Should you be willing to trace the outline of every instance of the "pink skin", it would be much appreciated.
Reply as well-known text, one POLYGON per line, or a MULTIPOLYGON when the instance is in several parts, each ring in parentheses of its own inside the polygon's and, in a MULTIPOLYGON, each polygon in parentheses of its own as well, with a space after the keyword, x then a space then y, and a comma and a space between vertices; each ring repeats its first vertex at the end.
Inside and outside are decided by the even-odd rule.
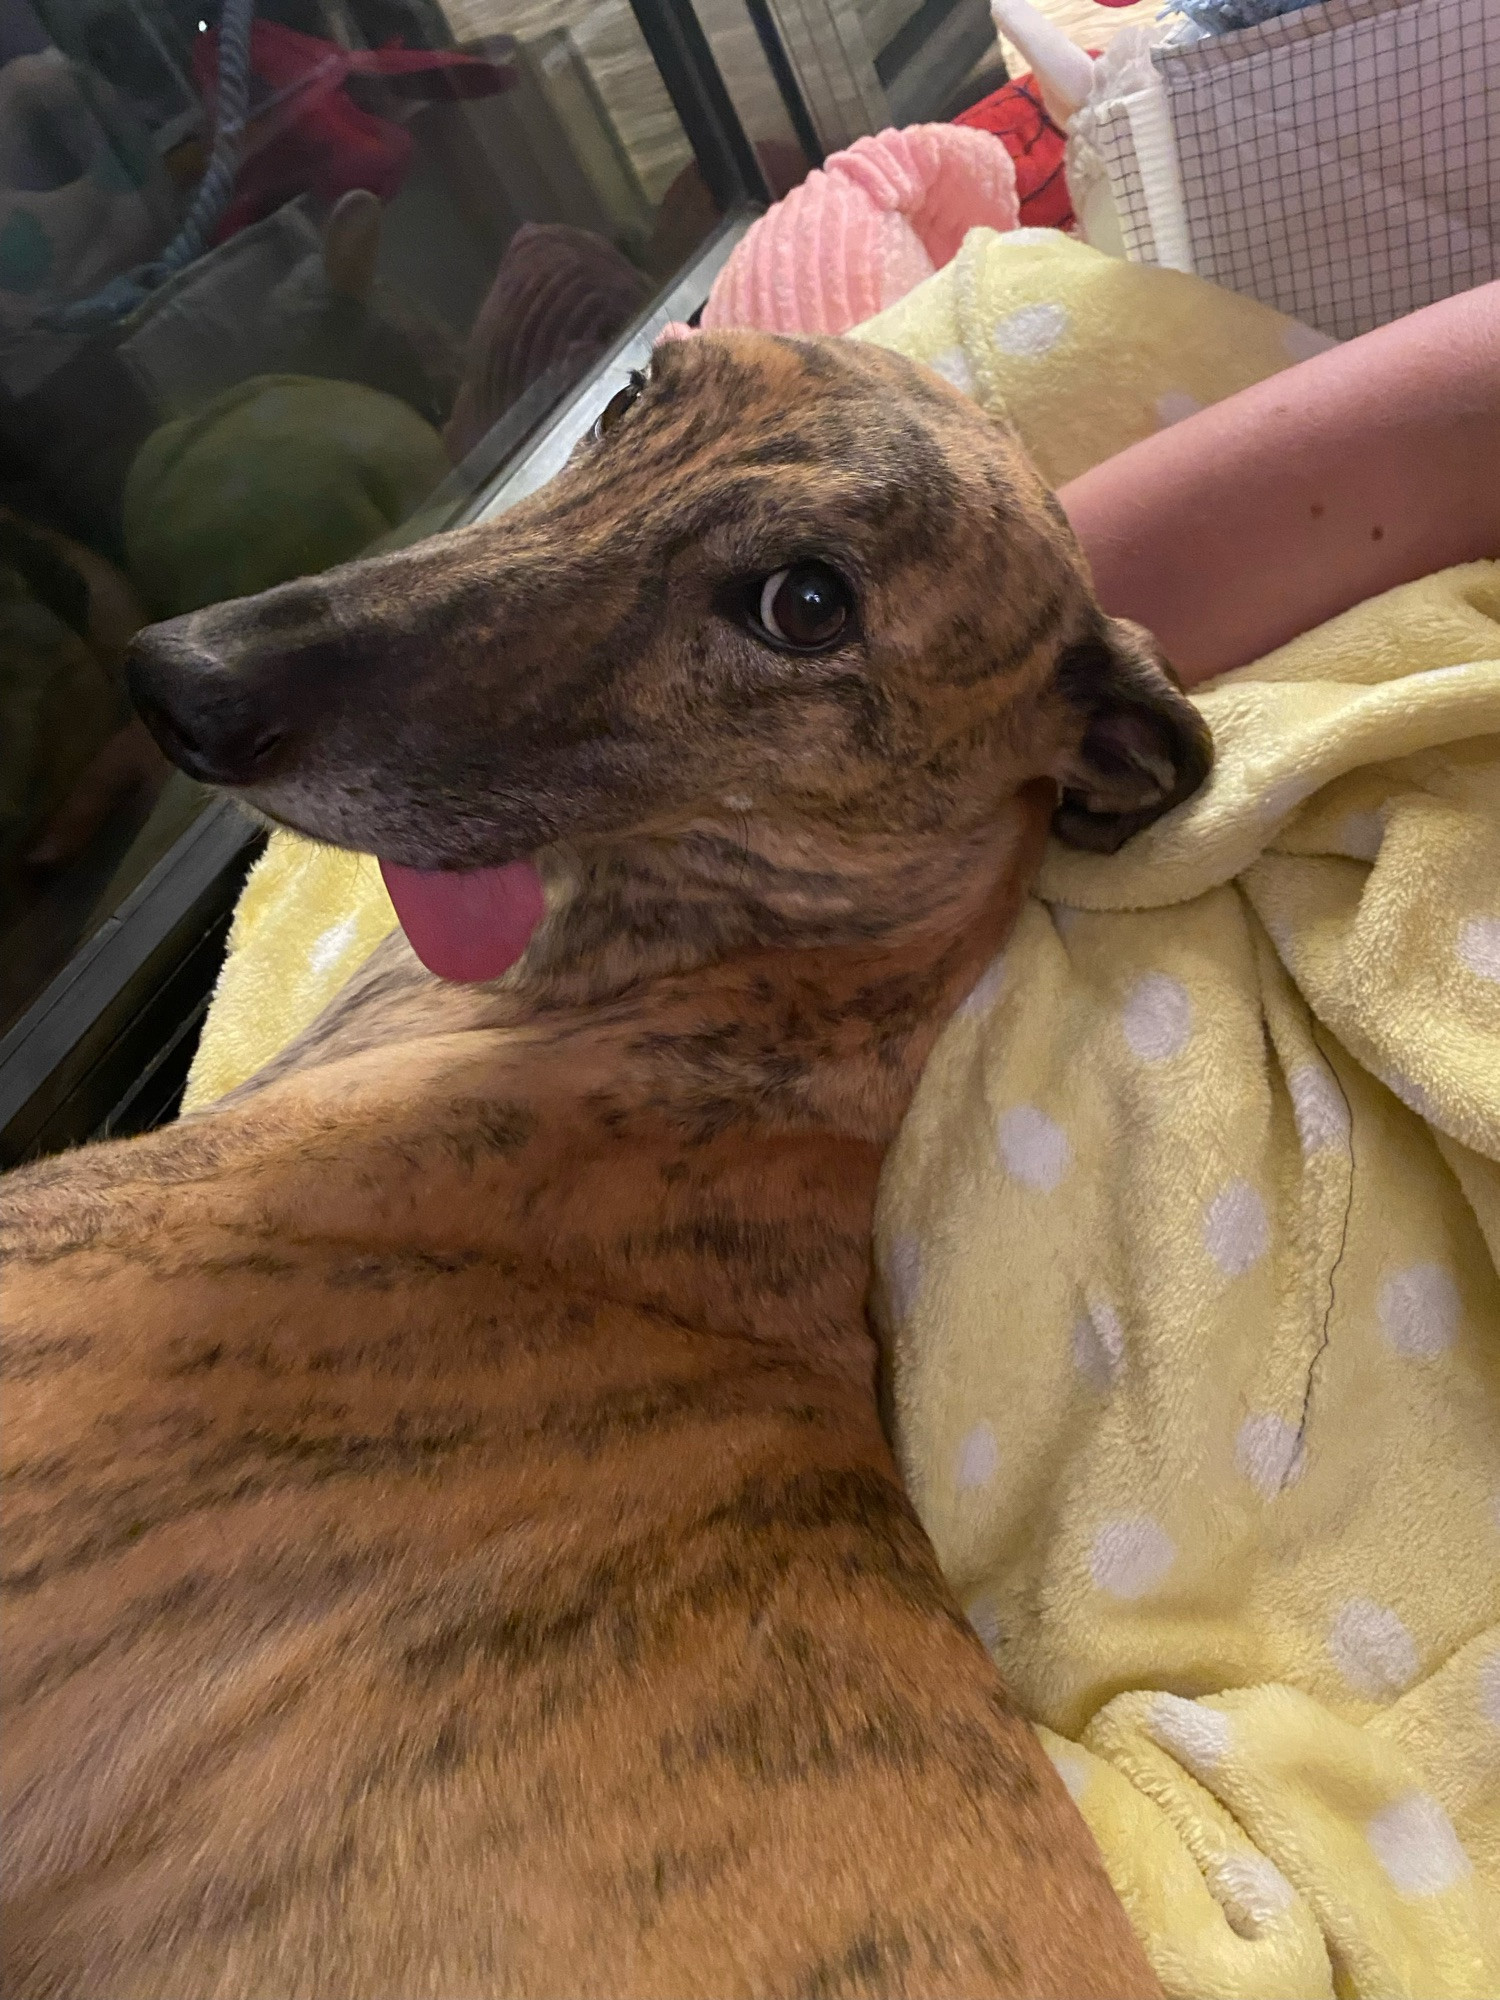
POLYGON ((1300 364, 1125 450, 1064 487, 1059 496, 1093 569, 1098 596, 1108 612, 1138 620, 1154 632, 1188 686, 1247 662, 1372 595, 1455 564, 1500 555, 1500 286, 1498 281, 1453 297, 1300 364))

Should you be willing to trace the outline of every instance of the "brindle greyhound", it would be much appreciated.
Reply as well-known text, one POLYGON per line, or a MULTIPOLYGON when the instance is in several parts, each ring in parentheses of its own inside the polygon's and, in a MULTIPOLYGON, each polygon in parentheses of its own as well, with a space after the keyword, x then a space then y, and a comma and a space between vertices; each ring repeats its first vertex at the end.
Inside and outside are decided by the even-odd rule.
POLYGON ((1063 516, 1005 429, 928 373, 869 346, 733 335, 669 345, 549 488, 502 520, 156 628, 134 659, 141 709, 179 760, 288 826, 385 857, 397 903, 428 961, 471 978, 525 952, 498 984, 434 979, 397 933, 294 1049, 206 1116, 32 1167, 7 1183, 5 1994, 32 1997, 740 1995, 1145 1995, 1158 1990, 1079 1816, 947 1588, 902 1489, 877 1410, 877 1354, 865 1313, 876 1174, 936 1033, 1005 937, 1045 832, 1106 848, 1190 792, 1209 768, 1208 737, 1144 633, 1101 614, 1063 516))

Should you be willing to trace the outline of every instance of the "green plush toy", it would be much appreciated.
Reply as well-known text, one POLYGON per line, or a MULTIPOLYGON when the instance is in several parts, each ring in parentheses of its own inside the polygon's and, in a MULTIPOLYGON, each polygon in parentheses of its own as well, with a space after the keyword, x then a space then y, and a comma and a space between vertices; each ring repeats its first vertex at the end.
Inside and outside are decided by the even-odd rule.
POLYGON ((133 579, 157 616, 177 615, 226 598, 244 596, 352 558, 406 517, 450 470, 437 433, 404 403, 362 385, 313 377, 268 374, 247 380, 150 435, 131 467, 123 497, 124 539, 133 579))

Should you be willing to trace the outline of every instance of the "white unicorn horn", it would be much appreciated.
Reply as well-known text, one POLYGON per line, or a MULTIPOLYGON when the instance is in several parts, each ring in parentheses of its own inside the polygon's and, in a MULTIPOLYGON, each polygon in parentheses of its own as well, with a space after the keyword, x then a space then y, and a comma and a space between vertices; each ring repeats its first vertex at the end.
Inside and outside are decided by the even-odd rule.
POLYGON ((1045 109, 1061 128, 1088 99, 1092 86, 1093 60, 1027 0, 991 0, 991 13, 998 29, 1011 41, 1034 72, 1045 109))

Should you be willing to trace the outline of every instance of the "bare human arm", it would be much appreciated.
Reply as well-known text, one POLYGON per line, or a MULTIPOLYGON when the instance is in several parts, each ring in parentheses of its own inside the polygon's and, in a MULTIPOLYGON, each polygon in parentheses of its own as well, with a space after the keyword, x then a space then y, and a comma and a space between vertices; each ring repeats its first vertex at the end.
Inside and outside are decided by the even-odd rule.
POLYGON ((1090 562, 1099 599, 1109 613, 1134 618, 1154 631, 1187 686, 1249 661, 1350 606, 1395 585, 1464 561, 1500 555, 1500 285, 1499 281, 1457 295, 1300 364, 1121 452, 1064 487, 1059 496, 1090 562))

